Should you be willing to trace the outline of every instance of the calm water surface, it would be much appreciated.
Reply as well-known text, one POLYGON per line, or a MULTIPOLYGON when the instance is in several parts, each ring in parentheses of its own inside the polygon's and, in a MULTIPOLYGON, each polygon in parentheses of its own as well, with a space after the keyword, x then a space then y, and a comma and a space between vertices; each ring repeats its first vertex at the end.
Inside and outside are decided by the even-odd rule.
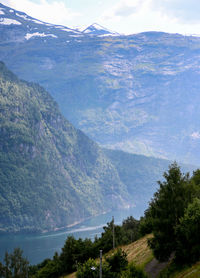
POLYGON ((15 247, 20 247, 24 251, 23 253, 27 258, 31 264, 36 264, 42 262, 46 258, 52 258, 55 252, 55 251, 60 252, 63 246, 66 239, 69 235, 73 235, 76 239, 81 238, 89 238, 94 239, 95 235, 100 236, 102 232, 105 225, 112 220, 113 215, 115 219, 115 224, 121 224, 124 219, 131 215, 138 220, 143 213, 143 210, 138 208, 132 208, 124 210, 115 211, 95 217, 89 220, 83 222, 77 225, 72 228, 66 228, 65 230, 39 235, 7 235, 0 236, 0 261, 3 262, 5 251, 12 252, 15 247))

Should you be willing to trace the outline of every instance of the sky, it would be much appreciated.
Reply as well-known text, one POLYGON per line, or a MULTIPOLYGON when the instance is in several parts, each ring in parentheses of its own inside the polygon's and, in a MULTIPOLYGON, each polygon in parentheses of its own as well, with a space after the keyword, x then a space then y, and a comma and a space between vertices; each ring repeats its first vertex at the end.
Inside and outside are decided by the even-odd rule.
POLYGON ((24 12, 33 17, 49 23, 58 24, 73 28, 78 27, 86 27, 94 23, 97 23, 113 31, 123 34, 132 34, 147 31, 162 31, 171 33, 192 34, 200 34, 200 0, 1 0, 0 2, 5 5, 24 12))

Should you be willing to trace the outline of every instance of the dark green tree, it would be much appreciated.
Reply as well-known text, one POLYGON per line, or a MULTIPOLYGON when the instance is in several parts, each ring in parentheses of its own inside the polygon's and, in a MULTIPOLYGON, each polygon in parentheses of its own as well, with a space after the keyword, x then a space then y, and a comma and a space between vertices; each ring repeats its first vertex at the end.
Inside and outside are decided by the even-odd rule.
POLYGON ((147 278, 147 276, 142 269, 141 269, 137 267, 132 263, 128 266, 128 267, 126 271, 123 272, 121 278, 147 278))
POLYGON ((96 257, 95 250, 92 242, 89 238, 84 240, 80 238, 77 241, 73 236, 69 236, 66 241, 60 255, 60 259, 61 269, 62 273, 70 273, 76 270, 79 263, 83 263, 91 257, 96 257))
POLYGON ((30 268, 30 274, 35 277, 40 278, 55 278, 61 276, 62 272, 61 269, 61 265, 58 253, 56 251, 53 258, 53 260, 49 259, 43 260, 45 261, 41 262, 43 263, 38 265, 38 270, 37 268, 35 273, 34 274, 34 269, 30 268), (32 274, 31 272, 32 270, 32 274))
POLYGON ((3 268, 2 277, 9 278, 26 278, 28 275, 28 269, 29 263, 27 259, 23 257, 23 251, 19 248, 15 248, 13 252, 13 253, 10 254, 7 252, 6 251, 4 259, 5 265, 3 268))
POLYGON ((112 275, 112 277, 120 277, 122 271, 124 271, 128 265, 127 254, 119 248, 112 256, 106 257, 106 261, 108 264, 110 268, 110 271, 112 275))
POLYGON ((1 278, 5 277, 5 269, 4 265, 0 262, 0 276, 1 278))
POLYGON ((122 233, 121 240, 120 244, 127 244, 136 240, 139 238, 139 223, 141 223, 132 216, 130 216, 122 222, 122 233))
POLYGON ((153 233, 154 237, 149 240, 149 244, 152 249, 155 256, 158 260, 163 261, 168 259, 176 247, 176 226, 180 224, 180 219, 184 214, 184 210, 192 199, 193 193, 193 188, 191 185, 189 178, 189 174, 185 174, 181 173, 180 169, 176 163, 173 163, 169 168, 168 172, 165 172, 163 176, 164 178, 163 182, 159 181, 158 183, 160 187, 154 195, 154 197, 150 204, 149 211, 151 217, 153 233))
POLYGON ((196 198, 195 198, 193 202, 190 204, 188 206, 183 217, 180 219, 180 223, 177 227, 176 232, 176 236, 177 240, 175 258, 176 256, 176 261, 181 264, 186 263, 194 263, 200 259, 200 238, 199 234, 200 230, 200 199, 196 198))

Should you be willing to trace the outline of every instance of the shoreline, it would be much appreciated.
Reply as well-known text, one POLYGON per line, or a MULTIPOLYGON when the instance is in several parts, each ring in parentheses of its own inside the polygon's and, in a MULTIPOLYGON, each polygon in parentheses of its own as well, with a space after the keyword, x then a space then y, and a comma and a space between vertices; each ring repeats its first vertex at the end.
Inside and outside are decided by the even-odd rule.
MULTIPOLYGON (((69 228, 75 227, 75 226, 80 224, 95 217, 106 214, 112 211, 111 208, 110 210, 101 212, 102 213, 97 214, 75 221, 72 223, 62 227, 56 227, 50 230, 31 230, 33 231, 27 230, 16 231, 14 232, 4 231, 0 230, 0 236, 5 236, 9 235, 11 236, 24 235, 28 235, 41 236, 49 233, 50 234, 56 232, 62 231, 69 228)), ((132 206, 126 206, 122 208, 115 210, 118 211, 123 210, 127 210, 133 207, 134 207, 134 205, 132 206)))

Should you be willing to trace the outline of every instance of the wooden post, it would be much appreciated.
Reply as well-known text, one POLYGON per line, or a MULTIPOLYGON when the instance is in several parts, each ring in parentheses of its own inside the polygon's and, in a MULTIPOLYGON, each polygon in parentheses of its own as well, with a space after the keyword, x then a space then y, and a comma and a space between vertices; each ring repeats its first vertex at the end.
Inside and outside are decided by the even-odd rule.
POLYGON ((98 277, 102 278, 102 250, 100 250, 100 274, 99 272, 100 276, 98 277))
POLYGON ((115 249, 115 236, 114 223, 114 216, 112 217, 113 227, 113 249, 115 249))

